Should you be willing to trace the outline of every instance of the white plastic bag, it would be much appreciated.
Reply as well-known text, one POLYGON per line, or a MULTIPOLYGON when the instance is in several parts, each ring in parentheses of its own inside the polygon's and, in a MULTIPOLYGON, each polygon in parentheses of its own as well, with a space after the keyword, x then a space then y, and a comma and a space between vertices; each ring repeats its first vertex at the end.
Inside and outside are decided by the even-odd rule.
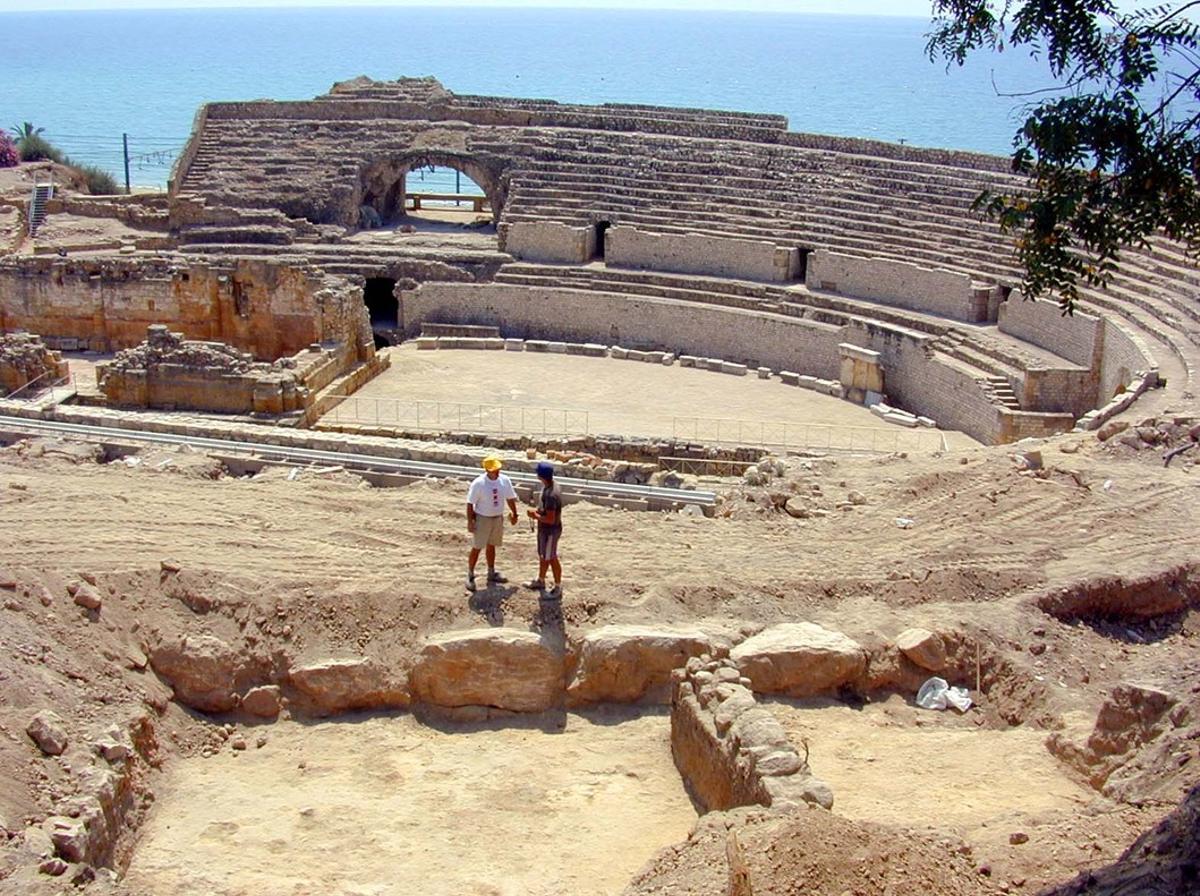
POLYGON ((972 701, 967 690, 961 687, 952 687, 943 679, 939 677, 932 677, 925 682, 919 690, 916 699, 916 704, 922 708, 934 710, 945 710, 949 705, 961 712, 965 712, 972 706, 972 701))

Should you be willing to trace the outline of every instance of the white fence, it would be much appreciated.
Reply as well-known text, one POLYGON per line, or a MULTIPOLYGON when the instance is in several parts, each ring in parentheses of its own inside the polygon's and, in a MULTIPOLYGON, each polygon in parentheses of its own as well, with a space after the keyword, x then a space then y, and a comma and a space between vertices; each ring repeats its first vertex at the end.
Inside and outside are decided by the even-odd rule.
POLYGON ((675 440, 707 445, 725 445, 760 447, 778 450, 816 450, 873 453, 892 453, 902 451, 934 451, 947 449, 944 433, 930 429, 909 429, 895 426, 884 429, 864 426, 782 422, 759 422, 718 418, 674 417, 672 421, 672 435, 675 440))
POLYGON ((557 437, 582 437, 590 434, 588 411, 539 407, 503 406, 422 400, 413 400, 349 396, 322 417, 322 422, 380 426, 416 432, 425 431, 439 432, 446 431, 477 432, 501 435, 523 435, 557 437))

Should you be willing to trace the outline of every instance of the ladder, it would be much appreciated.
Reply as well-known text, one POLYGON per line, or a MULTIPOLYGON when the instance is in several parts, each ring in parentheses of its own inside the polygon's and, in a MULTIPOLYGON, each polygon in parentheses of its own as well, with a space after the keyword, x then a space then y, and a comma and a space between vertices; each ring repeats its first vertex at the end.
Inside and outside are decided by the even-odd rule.
POLYGON ((40 225, 44 222, 46 215, 46 205, 49 199, 53 197, 54 189, 53 182, 48 183, 35 183, 30 201, 28 221, 29 225, 29 234, 32 238, 40 225))

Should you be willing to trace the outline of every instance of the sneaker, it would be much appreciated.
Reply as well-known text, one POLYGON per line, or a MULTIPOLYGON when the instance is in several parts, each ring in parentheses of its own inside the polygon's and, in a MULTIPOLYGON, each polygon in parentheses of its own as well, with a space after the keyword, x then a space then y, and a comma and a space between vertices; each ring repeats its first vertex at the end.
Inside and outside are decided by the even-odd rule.
POLYGON ((508 581, 506 577, 497 571, 493 570, 489 570, 487 577, 487 582, 490 584, 502 584, 508 581))
POLYGON ((477 590, 475 578, 473 575, 469 575, 466 580, 465 586, 467 591, 473 592, 477 590))
POLYGON ((561 585, 555 585, 549 590, 545 592, 545 596, 549 599, 557 600, 562 598, 562 590, 561 585))
POLYGON ((527 583, 524 587, 530 590, 535 590, 539 591, 544 590, 545 586, 544 581, 540 579, 534 579, 527 583))

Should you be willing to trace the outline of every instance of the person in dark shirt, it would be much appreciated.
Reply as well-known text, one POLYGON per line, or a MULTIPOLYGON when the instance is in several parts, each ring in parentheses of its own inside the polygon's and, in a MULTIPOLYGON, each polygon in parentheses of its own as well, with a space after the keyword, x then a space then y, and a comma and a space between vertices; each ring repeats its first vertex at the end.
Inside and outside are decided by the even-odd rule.
POLYGON ((553 573, 554 587, 544 594, 547 598, 561 599, 561 566, 558 557, 558 544, 562 529, 562 500, 560 488, 554 480, 554 466, 547 462, 540 462, 536 469, 537 475, 543 486, 537 507, 528 509, 528 516, 537 522, 537 540, 539 563, 539 575, 525 586, 533 590, 544 591, 546 573, 548 569, 553 573))

